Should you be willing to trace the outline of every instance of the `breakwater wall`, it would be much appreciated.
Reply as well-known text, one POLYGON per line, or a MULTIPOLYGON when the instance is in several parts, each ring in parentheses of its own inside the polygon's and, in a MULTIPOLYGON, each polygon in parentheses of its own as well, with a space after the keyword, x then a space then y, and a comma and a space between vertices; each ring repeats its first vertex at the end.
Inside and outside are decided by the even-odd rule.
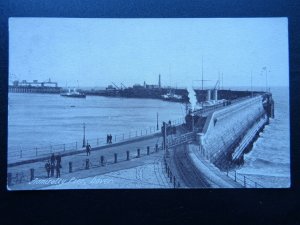
POLYGON ((238 103, 216 111, 208 116, 202 133, 198 134, 198 140, 200 144, 200 150, 206 159, 217 166, 221 169, 228 169, 229 164, 233 161, 238 161, 243 159, 243 151, 253 139, 255 135, 268 121, 263 104, 263 96, 257 96, 253 98, 246 99, 238 103))

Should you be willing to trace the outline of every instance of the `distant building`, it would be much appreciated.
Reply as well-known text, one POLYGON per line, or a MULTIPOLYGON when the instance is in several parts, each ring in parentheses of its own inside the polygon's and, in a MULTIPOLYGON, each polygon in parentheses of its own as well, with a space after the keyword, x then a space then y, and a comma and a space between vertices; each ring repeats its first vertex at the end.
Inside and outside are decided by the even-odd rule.
POLYGON ((58 87, 58 86, 57 82, 51 82, 50 78, 48 81, 42 82, 38 82, 38 80, 34 80, 31 82, 29 82, 25 80, 23 80, 20 82, 17 80, 13 81, 13 86, 16 87, 58 87))
POLYGON ((155 89, 160 88, 159 85, 146 85, 146 88, 149 89, 155 89))

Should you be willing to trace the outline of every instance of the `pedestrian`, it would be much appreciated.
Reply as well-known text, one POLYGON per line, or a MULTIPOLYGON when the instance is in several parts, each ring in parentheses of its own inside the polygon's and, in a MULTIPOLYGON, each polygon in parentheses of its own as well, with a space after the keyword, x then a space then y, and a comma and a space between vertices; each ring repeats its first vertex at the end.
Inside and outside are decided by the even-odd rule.
POLYGON ((52 165, 53 164, 55 163, 55 156, 56 155, 52 154, 50 160, 52 165))
POLYGON ((87 156, 90 155, 91 148, 90 144, 87 144, 86 146, 86 150, 87 156))
POLYGON ((56 166, 56 178, 59 178, 60 177, 60 173, 61 165, 57 163, 56 166))
POLYGON ((85 148, 86 148, 86 153, 88 157, 89 148, 88 143, 85 148))
POLYGON ((60 177, 60 169, 62 168, 61 163, 61 157, 59 153, 58 154, 56 157, 56 167, 55 165, 56 171, 56 178, 60 177))
POLYGON ((58 154, 56 157, 56 161, 59 166, 61 165, 61 157, 59 153, 58 154))
POLYGON ((45 168, 47 172, 47 176, 49 179, 50 171, 50 165, 49 160, 48 160, 45 165, 45 168))
POLYGON ((51 177, 54 177, 54 174, 55 164, 52 164, 51 162, 50 169, 51 173, 51 177))
POLYGON ((89 143, 88 145, 88 155, 92 154, 91 153, 91 147, 89 143))
POLYGON ((55 176, 54 175, 55 163, 55 156, 56 155, 52 154, 50 160, 50 164, 51 162, 50 167, 51 177, 55 176))
POLYGON ((109 139, 111 144, 112 142, 112 135, 110 133, 110 138, 109 139))
POLYGON ((109 135, 107 133, 107 145, 109 142, 109 135))

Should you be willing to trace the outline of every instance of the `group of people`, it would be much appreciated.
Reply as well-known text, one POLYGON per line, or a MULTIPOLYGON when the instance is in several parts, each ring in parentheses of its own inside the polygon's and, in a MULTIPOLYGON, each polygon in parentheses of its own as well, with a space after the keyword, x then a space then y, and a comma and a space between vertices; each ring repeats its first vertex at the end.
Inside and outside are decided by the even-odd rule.
POLYGON ((91 148, 90 144, 87 144, 86 147, 86 151, 88 157, 91 153, 91 148))
POLYGON ((59 153, 55 158, 55 156, 53 153, 50 158, 50 161, 48 160, 45 165, 45 170, 46 168, 48 179, 51 175, 51 177, 54 177, 54 170, 56 170, 56 178, 59 178, 60 176, 60 169, 62 168, 61 163, 61 157, 59 153))
POLYGON ((107 144, 110 143, 112 143, 112 136, 113 135, 109 134, 107 136, 107 144))

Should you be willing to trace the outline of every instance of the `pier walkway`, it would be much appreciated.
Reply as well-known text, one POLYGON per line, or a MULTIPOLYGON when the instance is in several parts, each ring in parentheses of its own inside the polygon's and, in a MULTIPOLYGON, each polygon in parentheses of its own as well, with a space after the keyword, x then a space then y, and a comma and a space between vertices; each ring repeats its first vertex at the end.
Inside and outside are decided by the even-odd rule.
MULTIPOLYGON (((144 164, 146 159, 149 160, 155 155, 161 158, 162 150, 161 146, 162 138, 159 134, 141 138, 140 138, 122 143, 117 143, 98 148, 92 149, 91 153, 88 157, 84 149, 80 151, 82 152, 62 154, 62 161, 61 177, 78 176, 76 178, 86 177, 98 174, 100 170, 102 174, 112 171, 135 167, 144 164), (70 162, 72 167, 70 173, 70 162), (88 171, 84 173, 79 171, 88 171), (77 175, 76 172, 80 172, 77 175)), ((8 183, 11 189, 14 189, 21 185, 22 189, 32 189, 28 183, 32 178, 31 170, 34 169, 34 178, 46 178, 47 174, 45 168, 45 164, 49 157, 36 159, 32 162, 28 162, 8 167, 8 183)))

